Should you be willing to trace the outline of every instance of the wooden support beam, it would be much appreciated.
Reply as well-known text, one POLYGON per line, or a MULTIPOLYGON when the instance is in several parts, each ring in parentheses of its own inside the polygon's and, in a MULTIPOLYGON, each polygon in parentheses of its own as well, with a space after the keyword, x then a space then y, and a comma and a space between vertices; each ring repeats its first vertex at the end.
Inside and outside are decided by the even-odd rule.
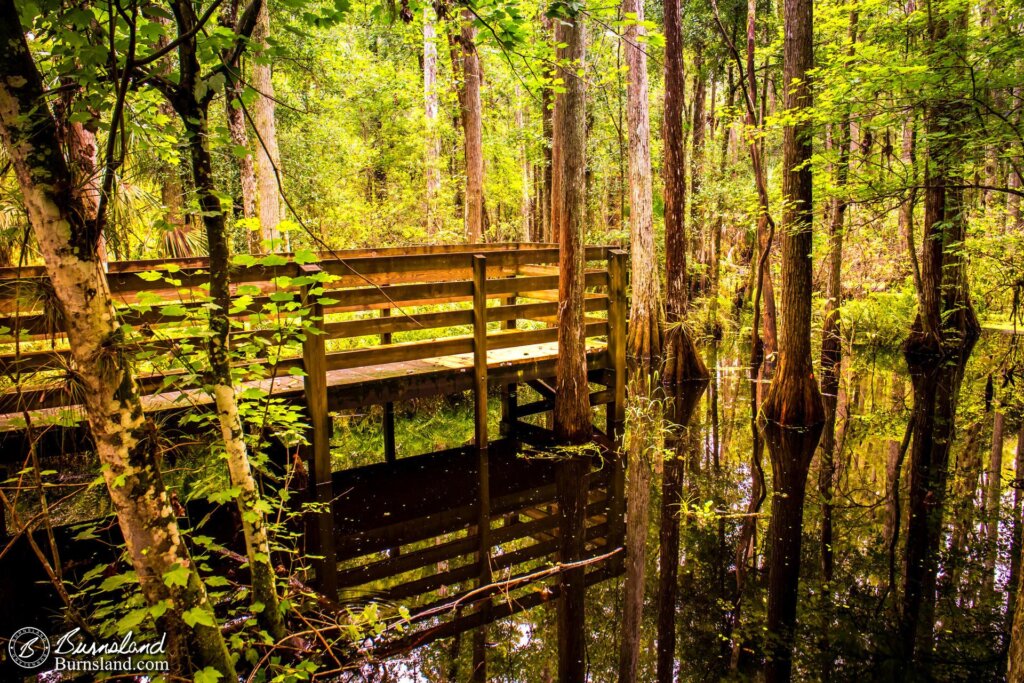
MULTIPOLYGON (((388 402, 384 404, 383 421, 383 428, 385 461, 390 463, 395 461, 396 457, 395 428, 395 423, 394 406, 393 402, 388 402)), ((391 332, 383 332, 380 336, 380 341, 382 345, 388 345, 392 343, 392 336, 391 332)), ((391 318, 391 308, 384 308, 380 310, 380 318, 391 318)))
POLYGON ((626 350, 626 296, 627 286, 626 251, 616 249, 610 252, 608 264, 609 281, 608 328, 608 349, 612 362, 614 374, 613 384, 614 400, 608 405, 606 433, 614 440, 620 437, 625 414, 626 350))
MULTIPOLYGON (((502 409, 501 436, 508 437, 514 435, 516 420, 517 392, 517 383, 502 384, 502 409)), ((516 305, 516 295, 512 294, 507 297, 502 308, 509 311, 509 317, 504 320, 503 329, 513 331, 517 329, 517 318, 515 313, 516 305)))
MULTIPOLYGON (((304 392, 311 428, 307 457, 312 497, 318 504, 319 509, 308 522, 312 554, 322 557, 314 562, 317 586, 333 600, 337 594, 337 571, 331 503, 333 499, 333 480, 331 474, 330 449, 331 422, 328 410, 326 371, 326 356, 324 336, 319 329, 323 322, 323 307, 312 293, 316 283, 303 287, 302 304, 309 312, 304 328, 305 338, 303 342, 304 392)), ((319 266, 310 263, 299 266, 301 276, 314 276, 320 272, 319 266)))

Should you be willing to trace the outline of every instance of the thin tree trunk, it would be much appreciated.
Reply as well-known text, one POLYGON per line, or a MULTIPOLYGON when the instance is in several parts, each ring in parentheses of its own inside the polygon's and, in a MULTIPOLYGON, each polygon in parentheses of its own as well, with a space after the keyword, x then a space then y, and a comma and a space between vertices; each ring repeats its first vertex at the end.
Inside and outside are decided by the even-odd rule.
POLYGON ((485 213, 483 191, 484 169, 482 142, 482 129, 481 78, 479 56, 476 46, 476 30, 473 24, 473 14, 468 10, 463 10, 460 40, 462 51, 462 74, 464 80, 462 106, 462 120, 464 128, 466 177, 466 231, 468 242, 477 243, 483 241, 485 213))
POLYGON ((532 233, 531 219, 532 215, 531 196, 531 166, 529 160, 526 132, 526 108, 523 96, 517 85, 515 91, 516 96, 515 121, 517 134, 520 140, 519 147, 521 184, 520 213, 520 233, 522 241, 527 242, 531 241, 532 233))
POLYGON ((698 41, 694 43, 694 73, 691 136, 690 183, 690 233, 697 245, 693 255, 701 266, 699 274, 690 277, 691 283, 691 291, 696 295, 704 294, 708 287, 708 273, 710 264, 709 235, 705 233, 703 198, 702 194, 705 157, 705 129, 706 77, 704 61, 704 47, 702 42, 698 41))
MULTIPOLYGON (((251 575, 253 605, 263 605, 256 613, 260 624, 275 640, 285 637, 284 624, 276 588, 264 513, 261 508, 260 495, 250 465, 231 374, 230 337, 231 322, 227 315, 231 307, 230 273, 230 251, 224 215, 215 185, 212 160, 209 148, 208 112, 210 97, 197 98, 194 93, 200 74, 195 38, 183 39, 179 49, 180 81, 176 89, 168 94, 185 127, 193 175, 209 246, 210 298, 214 306, 210 311, 207 347, 215 406, 232 486, 238 489, 236 502, 241 520, 251 575)), ((184 0, 176 0, 175 10, 180 37, 191 33, 197 20, 191 5, 184 0)), ((261 1, 259 12, 266 11, 261 1)))
MULTIPOLYGON (((829 266, 822 329, 821 369, 822 373, 821 388, 825 417, 820 449, 819 490, 822 499, 821 554, 822 578, 829 585, 833 578, 832 520, 833 516, 832 490, 835 473, 836 444, 835 439, 836 412, 840 380, 842 357, 842 335, 840 314, 842 290, 841 272, 843 259, 842 255, 845 219, 848 202, 845 192, 849 175, 851 135, 849 110, 845 110, 839 123, 835 144, 838 148, 838 158, 836 162, 836 197, 832 200, 828 232, 829 244, 829 266)), ((848 55, 852 60, 855 48, 858 16, 856 11, 850 11, 848 37, 849 42, 848 55)))
POLYGON ((441 140, 438 125, 439 97, 437 82, 437 57, 436 34, 434 23, 434 9, 429 3, 424 5, 423 14, 423 59, 424 103, 426 134, 426 152, 425 159, 426 181, 426 205, 427 209, 426 226, 428 236, 434 236, 442 222, 438 213, 437 205, 441 187, 441 172, 440 168, 441 148, 441 140))
POLYGON ((229 680, 236 672, 217 625, 188 627, 181 616, 189 610, 200 610, 216 623, 203 583, 185 547, 160 473, 156 437, 146 425, 138 388, 119 342, 121 335, 99 251, 98 221, 88 221, 88 200, 81 195, 60 149, 55 122, 46 104, 42 80, 30 54, 13 0, 0 0, 0 74, 0 134, 16 173, 34 235, 45 260, 83 390, 83 401, 103 474, 131 560, 147 603, 169 607, 157 621, 168 634, 171 660, 177 674, 188 675, 188 662, 199 667, 213 667, 229 680), (184 581, 167 581, 168 574, 186 568, 184 581))
MULTIPOLYGON (((256 219, 258 199, 256 172, 253 157, 250 151, 245 116, 241 102, 243 86, 237 73, 226 86, 225 99, 226 114, 229 133, 238 165, 242 197, 242 214, 244 219, 256 219)), ((253 255, 263 252, 262 231, 248 227, 247 232, 249 250, 253 255)), ((229 12, 225 18, 225 23, 234 31, 237 22, 238 0, 232 0, 229 5, 229 12)))
MULTIPOLYGON (((253 123, 258 139, 256 145, 256 174, 258 189, 258 209, 262 240, 272 245, 271 240, 282 238, 278 226, 282 219, 278 171, 280 167, 280 157, 276 127, 276 107, 271 65, 264 58, 254 61, 252 77, 252 87, 257 93, 253 106, 253 123)), ((269 13, 265 1, 261 6, 251 41, 261 50, 266 50, 266 41, 269 34, 269 13)), ((278 243, 273 250, 280 251, 284 245, 278 243)))
POLYGON ((564 91, 556 96, 553 125, 554 139, 553 144, 552 221, 560 244, 559 314, 557 376, 557 388, 554 407, 554 424, 556 435, 564 441, 580 443, 590 439, 592 431, 586 363, 583 299, 584 291, 584 234, 586 211, 586 173, 585 80, 576 73, 584 73, 586 34, 582 17, 576 16, 559 22, 556 43, 565 45, 558 52, 565 84, 564 91))

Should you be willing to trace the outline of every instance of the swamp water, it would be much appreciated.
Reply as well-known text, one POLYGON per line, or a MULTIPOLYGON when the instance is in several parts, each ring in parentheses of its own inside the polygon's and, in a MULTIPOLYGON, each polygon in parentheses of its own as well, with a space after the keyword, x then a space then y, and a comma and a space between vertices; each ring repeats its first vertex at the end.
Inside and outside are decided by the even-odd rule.
MULTIPOLYGON (((767 536, 773 487, 767 448, 755 457, 746 349, 734 342, 704 350, 714 376, 683 426, 670 399, 631 405, 626 427, 648 425, 642 441, 652 464, 642 626, 637 633, 623 633, 624 573, 622 555, 612 552, 625 543, 623 475, 615 459, 595 453, 556 453, 504 442, 492 445, 489 461, 490 582, 499 584, 482 607, 473 591, 479 584, 479 471, 470 452, 415 456, 417 452, 464 446, 472 437, 472 403, 440 402, 425 423, 422 404, 415 419, 405 419, 398 405, 398 462, 384 464, 377 414, 339 419, 334 441, 335 469, 378 463, 354 472, 338 519, 343 583, 359 586, 341 594, 354 608, 428 615, 412 625, 398 645, 374 651, 373 638, 364 643, 368 660, 352 680, 397 681, 464 681, 485 658, 488 681, 550 681, 559 679, 559 648, 578 649, 589 681, 616 681, 622 638, 636 638, 639 651, 639 681, 656 681, 657 660, 672 661, 676 681, 757 680, 766 652, 767 536), (559 638, 560 584, 556 563, 582 559, 586 588, 568 614, 581 642, 559 638), (572 466, 587 457, 590 467, 572 466)), ((911 680, 899 649, 911 471, 908 425, 914 416, 912 383, 900 354, 862 347, 844 365, 837 410, 832 509, 832 582, 824 581, 819 454, 814 457, 807 483, 794 655, 795 680, 911 680)), ((940 680, 1004 680, 1011 574, 1016 578, 1021 502, 1014 465, 1021 417, 1013 411, 1015 389, 1006 373, 1018 351, 1009 335, 984 335, 967 363, 956 409, 939 545, 926 553, 934 563, 936 600, 923 619, 935 621, 925 676, 940 680), (998 497, 991 501, 993 432, 1001 433, 998 497)), ((492 435, 499 431, 500 402, 491 396, 492 435)), ((535 400, 528 389, 520 389, 520 401, 535 400)))

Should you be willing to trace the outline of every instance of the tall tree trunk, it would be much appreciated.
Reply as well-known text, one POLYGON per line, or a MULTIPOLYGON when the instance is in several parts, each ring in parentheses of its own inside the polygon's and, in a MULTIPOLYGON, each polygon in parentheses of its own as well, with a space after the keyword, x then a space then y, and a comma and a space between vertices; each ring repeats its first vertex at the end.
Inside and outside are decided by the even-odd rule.
MULTIPOLYGON (((230 253, 225 218, 215 186, 212 159, 209 148, 208 112, 210 97, 196 98, 196 86, 201 78, 195 39, 194 29, 198 20, 191 5, 185 0, 175 0, 174 9, 178 25, 180 78, 177 87, 168 94, 185 127, 193 175, 209 246, 210 298, 213 305, 209 317, 210 334, 207 345, 214 402, 232 485, 238 489, 236 500, 243 531, 251 576, 253 605, 262 605, 256 616, 260 624, 275 640, 285 637, 284 624, 277 593, 264 512, 261 507, 260 494, 251 469, 231 374, 230 339, 231 322, 227 314, 231 307, 230 273, 230 253)), ((257 0, 261 14, 265 10, 264 4, 257 0)))
POLYGON ((468 242, 475 243, 483 241, 485 213, 483 189, 484 175, 484 166, 482 144, 481 74, 479 56, 476 46, 476 30, 473 23, 473 14, 468 10, 463 10, 460 40, 462 51, 462 73, 464 81, 462 103, 462 121, 464 126, 466 179, 466 231, 468 242))
MULTIPOLYGON (((708 377, 708 372, 692 340, 685 322, 688 295, 687 242, 685 219, 686 193, 686 158, 683 126, 685 78, 683 60, 681 0, 666 0, 664 6, 665 40, 664 149, 663 177, 664 181, 666 274, 666 324, 664 380, 668 382, 680 382, 685 380, 708 377)), ((648 256, 653 266, 655 260, 652 254, 648 256)))
POLYGON ((426 226, 428 237, 434 235, 442 222, 438 213, 437 205, 441 187, 441 140, 438 125, 439 97, 437 82, 437 57, 436 34, 434 23, 434 7, 428 3, 423 8, 423 70, 426 141, 425 167, 426 175, 426 226))
POLYGON ((803 509, 808 470, 824 421, 822 400, 811 363, 811 313, 812 271, 811 256, 813 217, 811 157, 813 131, 804 113, 812 105, 808 73, 813 67, 813 6, 811 0, 784 0, 784 58, 785 108, 796 120, 785 125, 783 145, 783 228, 781 237, 782 267, 782 333, 780 343, 780 362, 762 406, 766 439, 772 463, 774 490, 770 531, 768 616, 767 626, 771 641, 765 672, 768 683, 790 680, 799 575, 803 509))
MULTIPOLYGON (((265 56, 254 61, 252 77, 252 87, 257 93, 253 106, 253 125, 257 136, 256 151, 256 173, 258 189, 258 209, 262 240, 282 239, 278 227, 282 219, 279 179, 280 157, 276 127, 276 114, 275 93, 272 81, 272 69, 265 56)), ((261 6, 251 41, 261 50, 266 50, 269 33, 269 13, 265 1, 261 6)), ((283 245, 278 244, 276 250, 280 251, 283 245)))
MULTIPOLYGON (((541 93, 541 127, 543 151, 541 190, 540 194, 541 200, 538 213, 541 225, 538 231, 538 240, 543 242, 552 243, 558 240, 551 218, 553 198, 552 182, 553 160, 553 114, 554 96, 552 88, 544 87, 541 93)), ((551 18, 545 17, 542 20, 542 32, 549 40, 554 38, 551 18)))
POLYGON ((707 76, 704 61, 704 44, 698 40, 694 45, 694 61, 693 96, 691 130, 690 189, 690 233, 695 241, 694 257, 701 266, 700 272, 696 276, 690 275, 690 289, 696 296, 707 292, 710 261, 709 236, 706 232, 703 217, 704 212, 702 191, 705 158, 706 80, 707 76))
POLYGON ((623 0, 622 11, 627 23, 623 39, 627 69, 627 112, 630 213, 631 295, 630 321, 626 351, 646 368, 650 368, 653 358, 660 357, 662 349, 662 305, 653 230, 652 186, 649 130, 648 82, 643 4, 642 0, 623 0))
MULTIPOLYGON (((244 88, 239 74, 235 73, 225 88, 225 103, 228 128, 238 166, 242 198, 242 214, 244 219, 256 219, 258 202, 257 181, 253 156, 250 151, 245 116, 241 100, 244 88)), ((255 254, 261 253, 263 249, 261 230, 253 230, 250 226, 247 230, 247 240, 250 253, 255 254)), ((237 23, 238 0, 231 0, 223 22, 234 31, 237 23)))
MULTIPOLYGON (((966 232, 963 204, 963 152, 960 130, 970 111, 964 102, 941 95, 926 97, 923 125, 927 143, 925 173, 923 241, 921 251, 921 287, 917 317, 903 348, 914 387, 913 445, 911 451, 907 536, 900 621, 900 656, 896 662, 900 672, 909 668, 927 679, 933 640, 937 558, 942 531, 950 450, 955 432, 956 405, 966 362, 981 331, 968 294, 964 258, 956 251, 946 252, 950 246, 962 241, 966 232)), ((961 8, 935 10, 929 22, 928 60, 944 70, 949 54, 957 52, 966 27, 966 11, 961 8)))
POLYGON ((560 245, 559 312, 557 382, 554 410, 554 424, 556 435, 562 440, 579 443, 589 440, 592 432, 586 365, 585 335, 583 302, 585 266, 584 235, 586 211, 586 156, 585 79, 578 74, 584 73, 586 34, 582 16, 573 16, 558 23, 555 43, 564 46, 559 49, 559 61, 565 83, 564 91, 556 96, 553 123, 552 223, 560 245))
POLYGON ((157 621, 168 634, 172 665, 181 676, 189 674, 189 665, 214 667, 228 680, 236 673, 217 625, 188 627, 181 616, 189 610, 203 610, 213 624, 215 620, 203 583, 185 547, 160 473, 157 442, 143 414, 139 391, 120 343, 122 334, 98 249, 98 220, 89 221, 89 200, 83 196, 61 151, 56 124, 46 103, 42 80, 31 56, 13 0, 0 0, 0 89, 0 134, 17 176, 32 230, 42 253, 64 323, 83 394, 86 413, 103 474, 131 560, 147 603, 169 607, 157 621), (187 568, 187 577, 183 582, 166 580, 167 575, 187 568))

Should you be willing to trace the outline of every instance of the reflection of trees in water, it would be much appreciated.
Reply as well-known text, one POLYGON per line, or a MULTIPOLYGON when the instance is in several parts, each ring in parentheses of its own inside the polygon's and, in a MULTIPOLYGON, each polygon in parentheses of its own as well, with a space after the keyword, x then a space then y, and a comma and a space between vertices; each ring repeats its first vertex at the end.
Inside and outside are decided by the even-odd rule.
MULTIPOLYGON (((752 489, 749 383, 743 363, 745 350, 724 346, 711 385, 694 409, 690 430, 675 430, 671 404, 663 404, 666 459, 652 462, 643 611, 636 637, 639 655, 637 680, 657 680, 658 663, 671 661, 661 644, 675 636, 676 681, 713 681, 729 677, 733 642, 739 654, 737 676, 755 676, 763 667, 768 510, 774 485, 767 471, 769 497, 756 521, 758 531, 742 596, 736 596, 736 550, 752 489), (742 605, 742 618, 733 630, 736 603, 742 605), (678 556, 675 580, 665 569, 678 556)), ((838 398, 833 501, 834 577, 827 595, 823 594, 820 539, 822 500, 816 486, 807 490, 794 657, 796 679, 817 680, 823 665, 823 635, 828 634, 828 655, 836 681, 885 679, 898 661, 900 616, 907 549, 913 440, 906 437, 926 415, 912 415, 911 380, 900 356, 870 349, 857 349, 844 365, 838 398), (896 536, 893 579, 890 583, 890 539, 896 536)), ((1013 405, 1013 388, 996 385, 992 411, 985 411, 986 378, 1007 364, 1007 337, 984 337, 961 371, 960 397, 949 416, 952 439, 944 505, 934 552, 936 582, 931 676, 936 680, 1003 680, 1006 658, 1008 585, 1020 572, 1010 564, 1021 548, 1010 529, 1019 525, 1021 495, 1009 486, 1015 466, 1014 447, 1023 417, 1013 405), (987 488, 996 406, 1004 412, 1003 486, 997 538, 991 538, 987 488)), ((490 626, 487 671, 494 680, 535 681, 558 680, 558 625, 556 604, 550 603, 490 626)), ((583 626, 585 655, 590 681, 616 680, 618 672, 624 579, 617 578, 586 587, 583 626)), ((417 661, 435 663, 431 671, 443 671, 451 653, 450 639, 410 655, 417 661)), ((935 377, 935 392, 952 392, 952 376, 935 377)), ((469 640, 463 637, 461 672, 469 672, 469 640)))

